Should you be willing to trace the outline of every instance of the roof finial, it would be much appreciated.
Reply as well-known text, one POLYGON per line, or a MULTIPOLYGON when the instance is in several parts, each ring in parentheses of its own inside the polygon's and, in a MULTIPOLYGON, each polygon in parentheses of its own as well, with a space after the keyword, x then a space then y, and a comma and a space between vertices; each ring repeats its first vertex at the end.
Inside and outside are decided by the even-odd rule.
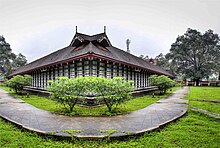
POLYGON ((104 26, 104 33, 106 33, 106 26, 104 26))
POLYGON ((77 32, 77 25, 76 27, 76 34, 77 32))
POLYGON ((126 42, 127 48, 127 52, 130 53, 129 45, 131 42, 131 40, 127 39, 126 42))

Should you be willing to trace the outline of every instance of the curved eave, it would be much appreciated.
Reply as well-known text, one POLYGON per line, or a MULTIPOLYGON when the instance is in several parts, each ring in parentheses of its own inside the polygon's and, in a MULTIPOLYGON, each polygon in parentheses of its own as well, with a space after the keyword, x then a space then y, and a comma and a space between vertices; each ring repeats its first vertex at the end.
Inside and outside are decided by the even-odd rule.
POLYGON ((168 73, 169 72, 165 73, 159 72, 155 70, 147 68, 146 67, 133 64, 118 60, 113 59, 111 58, 96 54, 92 53, 92 56, 95 57, 100 58, 111 61, 116 63, 120 63, 124 65, 127 65, 132 67, 136 67, 138 70, 138 68, 141 69, 146 70, 150 72, 152 72, 158 74, 166 75, 173 78, 174 76, 173 75, 168 73))
POLYGON ((82 55, 67 59, 60 61, 56 61, 58 62, 48 64, 41 66, 26 70, 19 72, 15 73, 17 72, 15 71, 16 72, 9 75, 8 76, 8 77, 12 77, 19 74, 27 74, 33 71, 39 70, 42 69, 46 69, 46 68, 54 66, 60 64, 64 64, 75 60, 78 59, 82 58, 87 57, 89 56, 88 52, 87 54, 82 55))
POLYGON ((125 65, 126 65, 137 68, 138 69, 146 70, 153 73, 159 74, 166 75, 170 77, 174 77, 173 75, 168 73, 167 71, 167 73, 159 72, 155 70, 147 68, 143 66, 135 65, 131 63, 129 63, 122 61, 117 60, 107 57, 93 53, 89 53, 82 55, 74 57, 75 58, 72 58, 60 61, 54 63, 48 64, 41 66, 37 67, 24 71, 23 71, 16 73, 16 71, 7 77, 11 77, 15 75, 22 74, 26 74, 31 72, 34 71, 42 69, 46 69, 46 68, 60 64, 67 63, 75 60, 78 59, 86 57, 96 57, 102 59, 103 59, 117 63, 119 63, 125 65))

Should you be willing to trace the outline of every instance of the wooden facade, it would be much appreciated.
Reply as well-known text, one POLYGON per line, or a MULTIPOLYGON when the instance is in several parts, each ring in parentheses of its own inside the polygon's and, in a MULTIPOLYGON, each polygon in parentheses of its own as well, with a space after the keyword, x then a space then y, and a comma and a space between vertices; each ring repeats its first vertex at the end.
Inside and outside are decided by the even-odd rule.
POLYGON ((35 87, 46 88, 48 85, 48 80, 52 80, 56 81, 59 76, 64 76, 70 78, 74 78, 80 76, 91 76, 102 77, 111 78, 121 76, 119 77, 124 77, 125 80, 130 80, 134 81, 134 85, 138 88, 142 88, 150 86, 149 77, 152 73, 146 70, 137 69, 137 68, 122 64, 97 58, 93 58, 93 60, 89 60, 85 58, 81 59, 79 59, 63 64, 59 64, 42 69, 35 70, 30 73, 32 77, 32 86, 35 87))

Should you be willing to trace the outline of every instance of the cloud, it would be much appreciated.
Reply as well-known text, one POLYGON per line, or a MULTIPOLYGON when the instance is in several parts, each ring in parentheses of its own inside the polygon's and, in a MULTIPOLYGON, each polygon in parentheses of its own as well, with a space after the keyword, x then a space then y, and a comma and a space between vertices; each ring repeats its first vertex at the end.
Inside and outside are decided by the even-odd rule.
POLYGON ((32 0, 10 1, 2 0, 0 7, 1 11, 0 16, 0 33, 4 35, 11 46, 16 53, 20 52, 26 56, 29 62, 34 60, 68 45, 75 33, 75 26, 78 25, 78 31, 87 34, 94 34, 103 32, 103 26, 107 25, 107 33, 113 45, 122 49, 126 49, 125 41, 127 38, 131 39, 131 52, 136 55, 142 54, 154 57, 160 53, 168 53, 170 46, 175 40, 178 35, 183 35, 188 28, 193 28, 203 32, 209 29, 213 29, 215 33, 220 33, 219 27, 220 21, 220 13, 218 13, 220 9, 220 1, 200 0, 180 0, 176 1, 170 0, 166 1, 160 0, 150 1, 152 0, 137 0, 133 1, 121 0, 120 1, 116 0, 107 1, 99 0, 82 0, 78 1, 72 0, 65 0, 65 3, 61 0, 49 0, 45 1, 41 0, 36 1, 32 0))

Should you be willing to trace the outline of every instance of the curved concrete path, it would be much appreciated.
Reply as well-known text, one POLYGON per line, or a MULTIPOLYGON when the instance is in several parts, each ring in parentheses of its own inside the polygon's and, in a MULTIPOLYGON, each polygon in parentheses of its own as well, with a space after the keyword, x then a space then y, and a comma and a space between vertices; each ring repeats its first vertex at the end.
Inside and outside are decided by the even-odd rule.
POLYGON ((188 101, 182 99, 189 91, 188 87, 183 87, 175 92, 168 98, 159 100, 158 102, 151 105, 143 109, 132 112, 128 114, 109 117, 72 117, 54 114, 50 112, 39 109, 31 105, 26 103, 19 99, 11 97, 4 90, 0 89, 0 116, 12 122, 21 126, 26 129, 34 131, 45 134, 50 134, 60 136, 65 136, 70 137, 72 136, 88 138, 100 138, 110 136, 112 137, 119 136, 131 135, 153 130, 178 118, 182 116, 186 113, 188 104, 187 106, 188 101))

